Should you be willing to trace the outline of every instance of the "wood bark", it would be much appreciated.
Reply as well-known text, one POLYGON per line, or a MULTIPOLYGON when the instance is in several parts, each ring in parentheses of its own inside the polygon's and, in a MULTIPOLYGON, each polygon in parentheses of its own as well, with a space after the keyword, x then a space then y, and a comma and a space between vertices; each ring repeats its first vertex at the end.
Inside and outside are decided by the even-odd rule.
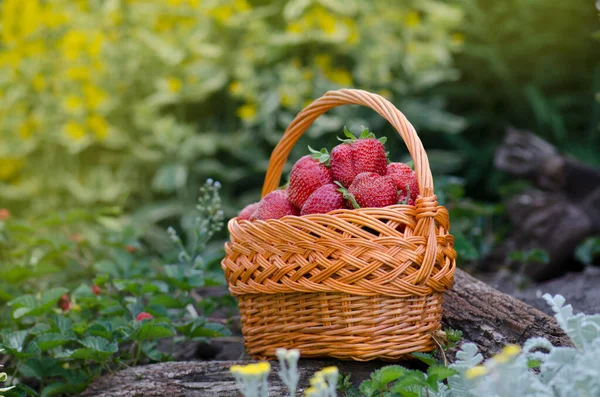
POLYGON ((600 171, 576 160, 560 154, 555 147, 532 134, 510 129, 503 144, 498 148, 495 158, 496 167, 513 175, 530 179, 539 190, 529 190, 510 199, 506 204, 507 214, 514 228, 511 234, 495 252, 482 263, 481 270, 488 271, 497 269, 485 264, 506 265, 522 272, 536 281, 547 280, 558 276, 570 270, 581 270, 574 267, 573 254, 578 244, 588 237, 600 232, 600 171), (527 251, 531 249, 542 249, 548 253, 549 261, 545 263, 513 263, 508 258, 512 251, 527 251))
MULTIPOLYGON (((510 296, 496 290, 457 268, 454 288, 446 293, 443 309, 443 327, 451 327, 463 331, 463 341, 477 343, 484 356, 488 357, 498 352, 505 345, 511 343, 522 344, 527 338, 539 336, 547 337, 555 346, 568 346, 572 344, 567 336, 562 332, 553 318, 530 306, 510 296)), ((155 364, 124 370, 98 379, 83 393, 81 397, 160 397, 239 396, 235 383, 229 372, 229 366, 239 364, 246 364, 251 361, 206 361, 204 362, 175 362, 155 364)), ((352 374, 351 379, 355 384, 368 378, 372 371, 389 364, 380 361, 366 362, 355 362, 331 360, 300 360, 300 388, 307 387, 310 378, 314 372, 326 366, 335 365, 339 368, 341 373, 352 374)), ((270 397, 286 396, 287 392, 273 369, 270 378, 270 397)), ((407 366, 418 367, 418 363, 408 361, 401 364, 407 366)))

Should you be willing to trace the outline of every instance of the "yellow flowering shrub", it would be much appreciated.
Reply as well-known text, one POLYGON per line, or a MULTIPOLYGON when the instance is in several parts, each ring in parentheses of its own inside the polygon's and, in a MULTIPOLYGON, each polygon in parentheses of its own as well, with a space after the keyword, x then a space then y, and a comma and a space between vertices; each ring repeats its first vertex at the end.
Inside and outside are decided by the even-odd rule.
MULTIPOLYGON (((330 88, 355 87, 377 91, 403 100, 436 83, 452 78, 451 54, 464 40, 457 30, 462 17, 460 10, 438 0, 391 3, 387 1, 303 0, 284 1, 234 0, 5 0, 1 1, 0 72, 0 206, 34 213, 72 205, 120 204, 131 207, 168 198, 180 203, 195 195, 185 192, 209 174, 230 183, 263 172, 268 153, 289 118, 313 99, 330 88)), ((226 206, 237 207, 231 202, 240 192, 224 190, 226 206)), ((170 216, 182 212, 176 205, 163 213, 170 216)))

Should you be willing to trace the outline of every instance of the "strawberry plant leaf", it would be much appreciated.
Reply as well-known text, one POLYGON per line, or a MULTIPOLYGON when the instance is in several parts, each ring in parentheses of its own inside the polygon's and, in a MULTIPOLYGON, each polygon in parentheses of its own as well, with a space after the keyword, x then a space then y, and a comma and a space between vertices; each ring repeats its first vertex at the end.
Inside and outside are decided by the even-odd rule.
POLYGON ((37 336, 33 341, 38 345, 41 351, 45 351, 51 349, 52 349, 65 344, 72 340, 72 338, 66 335, 57 333, 48 333, 41 335, 37 336))
POLYGON ((165 322, 149 321, 145 321, 131 334, 131 338, 136 341, 141 341, 159 339, 173 336, 176 333, 174 328, 169 324, 165 322))
POLYGON ((434 358, 431 354, 419 352, 416 352, 411 354, 411 355, 429 366, 431 366, 437 364, 437 359, 434 358))

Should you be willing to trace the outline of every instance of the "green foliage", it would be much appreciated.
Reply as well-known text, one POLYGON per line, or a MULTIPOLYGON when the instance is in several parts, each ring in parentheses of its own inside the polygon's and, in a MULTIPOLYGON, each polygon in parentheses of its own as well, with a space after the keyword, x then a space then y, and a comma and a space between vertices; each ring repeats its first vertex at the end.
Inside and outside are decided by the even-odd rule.
POLYGON ((50 227, 46 220, 40 223, 48 227, 48 238, 42 243, 51 247, 33 263, 22 247, 37 247, 39 240, 30 241, 19 233, 29 230, 25 222, 10 218, 1 223, 7 243, 3 255, 9 265, 9 276, 21 268, 28 269, 25 279, 13 284, 11 299, 0 313, 0 345, 9 357, 10 379, 17 387, 6 396, 38 395, 25 385, 33 386, 43 396, 75 395, 81 392, 92 379, 106 370, 115 370, 147 362, 169 360, 174 344, 186 340, 204 341, 212 337, 231 334, 223 324, 210 322, 203 315, 209 313, 218 302, 204 298, 200 304, 190 292, 200 286, 222 284, 222 275, 212 271, 205 257, 207 241, 223 226, 223 214, 219 195, 220 183, 208 181, 200 193, 197 214, 186 233, 194 237, 185 247, 173 230, 172 234, 179 245, 179 252, 174 261, 166 264, 148 255, 135 242, 114 234, 114 229, 104 230, 100 223, 87 224, 83 231, 97 234, 98 239, 88 243, 82 235, 63 246, 55 240, 64 241, 57 231, 63 229, 69 235, 74 224, 58 222, 50 227), (18 294, 19 290, 31 289, 30 293, 18 294), (74 270, 77 266, 86 268, 78 272, 74 270), (146 313, 143 320, 139 313, 146 313), (113 239, 105 240, 111 234, 113 239))
POLYGON ((547 264, 550 259, 548 254, 545 250, 541 249, 533 249, 525 251, 514 251, 510 253, 509 258, 512 261, 523 263, 528 263, 547 264))
MULTIPOLYGON (((0 151, 0 201, 15 213, 44 213, 56 208, 122 205, 148 224, 176 218, 186 219, 194 210, 192 203, 200 181, 212 176, 224 182, 225 217, 232 217, 243 204, 257 200, 269 153, 290 119, 309 101, 336 87, 361 87, 396 100, 415 124, 443 131, 455 131, 463 127, 460 119, 443 111, 444 103, 432 99, 426 91, 438 82, 453 79, 452 53, 460 48, 451 35, 462 21, 462 10, 441 0, 422 2, 414 0, 392 4, 388 1, 304 0, 285 1, 237 0, 213 1, 81 0, 29 1, 26 8, 21 0, 5 0, 1 11, 5 27, 0 38, 0 104, 2 147, 0 151)), ((343 109, 320 119, 310 133, 311 139, 341 128, 343 120, 358 125, 381 118, 372 112, 343 109)))
POLYGON ((464 37, 463 51, 455 57, 455 65, 462 75, 456 82, 439 86, 434 90, 449 101, 449 110, 464 117, 468 126, 463 132, 448 139, 442 135, 438 135, 444 143, 443 148, 461 156, 463 160, 462 175, 466 178, 469 195, 477 197, 497 197, 499 188, 504 181, 494 170, 492 161, 495 148, 508 126, 530 130, 554 144, 561 150, 592 164, 598 164, 597 149, 600 145, 599 116, 600 105, 594 98, 600 87, 600 58, 594 36, 598 28, 598 17, 593 2, 582 0, 565 1, 521 0, 494 1, 482 0, 455 0, 465 13, 465 22, 461 27, 464 37))
POLYGON ((576 249, 575 255, 577 259, 586 265, 590 265, 594 264, 596 260, 600 257, 600 237, 590 237, 582 242, 576 249))

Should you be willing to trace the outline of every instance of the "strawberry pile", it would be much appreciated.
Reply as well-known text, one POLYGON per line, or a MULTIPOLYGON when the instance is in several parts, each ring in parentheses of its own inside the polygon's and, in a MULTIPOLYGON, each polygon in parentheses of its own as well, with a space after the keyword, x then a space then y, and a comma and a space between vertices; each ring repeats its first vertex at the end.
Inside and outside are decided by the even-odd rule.
POLYGON ((413 205, 419 193, 419 188, 415 173, 407 164, 394 162, 388 163, 387 154, 384 146, 385 138, 378 139, 366 129, 358 138, 344 128, 345 139, 329 153, 326 149, 315 151, 309 147, 311 154, 301 157, 292 168, 287 189, 274 191, 268 194, 259 202, 248 205, 239 213, 238 220, 259 220, 278 219, 288 215, 324 214, 335 210, 374 207, 384 207, 396 204, 404 204, 413 205))

